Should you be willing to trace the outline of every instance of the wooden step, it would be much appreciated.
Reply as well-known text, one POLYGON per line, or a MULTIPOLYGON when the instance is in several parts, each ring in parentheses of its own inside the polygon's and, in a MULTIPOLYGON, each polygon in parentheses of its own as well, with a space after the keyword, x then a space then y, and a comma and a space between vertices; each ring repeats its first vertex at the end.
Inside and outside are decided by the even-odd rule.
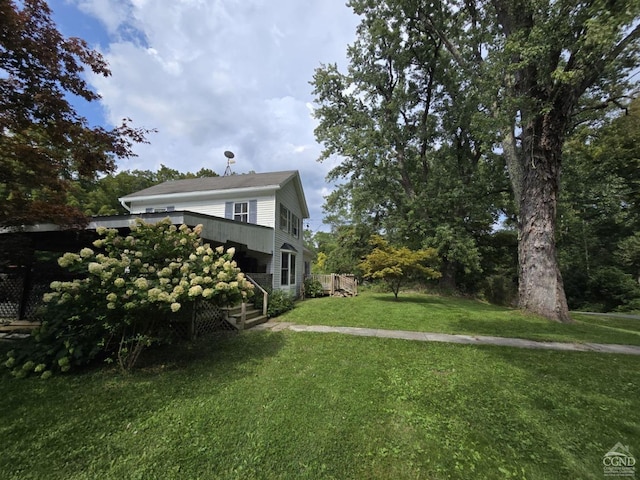
POLYGON ((247 319, 245 322, 245 329, 248 329, 261 324, 265 323, 269 320, 268 316, 264 315, 260 315, 260 316, 252 318, 251 320, 247 319))
POLYGON ((40 322, 20 321, 15 321, 5 324, 0 324, 0 332, 21 332, 30 331, 40 326, 41 324, 40 322))

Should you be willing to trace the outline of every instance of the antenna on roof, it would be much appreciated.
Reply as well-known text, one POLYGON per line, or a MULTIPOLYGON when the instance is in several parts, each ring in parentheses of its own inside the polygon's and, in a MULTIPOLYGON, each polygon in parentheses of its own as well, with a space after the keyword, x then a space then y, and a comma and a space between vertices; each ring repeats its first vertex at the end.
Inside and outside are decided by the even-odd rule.
POLYGON ((224 154, 227 159, 227 165, 224 173, 223 176, 229 176, 233 174, 233 173, 231 169, 231 165, 235 163, 235 160, 233 160, 235 156, 233 152, 229 151, 225 151, 224 154))

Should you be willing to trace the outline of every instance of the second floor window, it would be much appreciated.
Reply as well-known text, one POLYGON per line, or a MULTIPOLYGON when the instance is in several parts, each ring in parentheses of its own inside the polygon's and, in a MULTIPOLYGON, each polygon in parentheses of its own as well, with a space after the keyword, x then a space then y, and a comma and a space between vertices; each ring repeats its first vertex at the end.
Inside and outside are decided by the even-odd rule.
POLYGON ((258 203, 257 199, 249 199, 251 200, 235 201, 226 201, 224 207, 224 219, 233 220, 239 222, 254 224, 258 224, 258 203))
POLYGON ((233 219, 236 221, 239 221, 247 223, 249 220, 249 206, 248 202, 240 202, 234 204, 234 215, 233 219))
POLYGON ((300 219, 283 205, 280 203, 280 229, 288 233, 297 238, 299 237, 300 219))

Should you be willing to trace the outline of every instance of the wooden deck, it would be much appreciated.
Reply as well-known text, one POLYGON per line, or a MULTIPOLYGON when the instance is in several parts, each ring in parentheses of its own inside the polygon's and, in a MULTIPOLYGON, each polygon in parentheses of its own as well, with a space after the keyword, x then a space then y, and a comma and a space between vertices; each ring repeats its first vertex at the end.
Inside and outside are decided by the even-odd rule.
POLYGON ((338 274, 312 274, 307 277, 319 282, 322 286, 323 290, 323 294, 333 296, 337 294, 340 294, 344 296, 358 296, 358 282, 354 275, 338 274))

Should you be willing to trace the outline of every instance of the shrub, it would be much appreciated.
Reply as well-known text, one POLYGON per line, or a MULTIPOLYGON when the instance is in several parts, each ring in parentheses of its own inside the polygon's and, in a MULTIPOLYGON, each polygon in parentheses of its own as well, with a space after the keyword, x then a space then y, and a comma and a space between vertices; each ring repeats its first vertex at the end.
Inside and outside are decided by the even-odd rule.
POLYGON ((269 294, 267 312, 269 318, 273 318, 278 316, 294 308, 294 301, 293 297, 289 294, 283 291, 279 290, 275 290, 269 294))
POLYGON ((375 248, 361 262, 359 266, 364 273, 364 277, 374 280, 380 279, 386 282, 397 300, 401 285, 410 279, 414 280, 418 278, 430 279, 441 278, 441 273, 433 266, 439 262, 437 251, 433 248, 426 248, 419 250, 412 250, 406 247, 393 247, 383 238, 378 235, 373 235, 370 240, 370 244, 375 248))
POLYGON ((601 267, 592 271, 587 284, 591 301, 603 304, 603 311, 611 311, 617 308, 624 308, 632 300, 640 298, 640 287, 634 278, 617 267, 601 267))
POLYGON ((506 277, 503 275, 496 274, 486 277, 483 283, 483 292, 486 299, 493 304, 508 306, 513 306, 517 300, 517 286, 511 279, 506 277))
POLYGON ((44 296, 46 306, 43 324, 20 350, 11 352, 5 365, 17 376, 24 376, 30 373, 40 373, 47 376, 56 371, 64 372, 102 357, 109 361, 117 361, 123 371, 133 367, 144 348, 167 339, 168 320, 187 305, 200 298, 222 305, 230 305, 252 295, 253 285, 246 279, 232 259, 235 250, 214 249, 203 243, 199 235, 201 226, 192 230, 184 225, 178 228, 167 219, 155 225, 146 224, 140 221, 131 227, 131 234, 123 238, 116 230, 99 229, 98 233, 102 238, 93 242, 99 253, 90 248, 83 248, 78 254, 66 253, 57 261, 63 268, 84 273, 84 278, 68 282, 51 282, 51 291, 44 296))
POLYGON ((305 297, 310 298, 314 298, 322 296, 324 292, 323 290, 322 283, 319 281, 310 277, 304 280, 304 287, 305 297))

